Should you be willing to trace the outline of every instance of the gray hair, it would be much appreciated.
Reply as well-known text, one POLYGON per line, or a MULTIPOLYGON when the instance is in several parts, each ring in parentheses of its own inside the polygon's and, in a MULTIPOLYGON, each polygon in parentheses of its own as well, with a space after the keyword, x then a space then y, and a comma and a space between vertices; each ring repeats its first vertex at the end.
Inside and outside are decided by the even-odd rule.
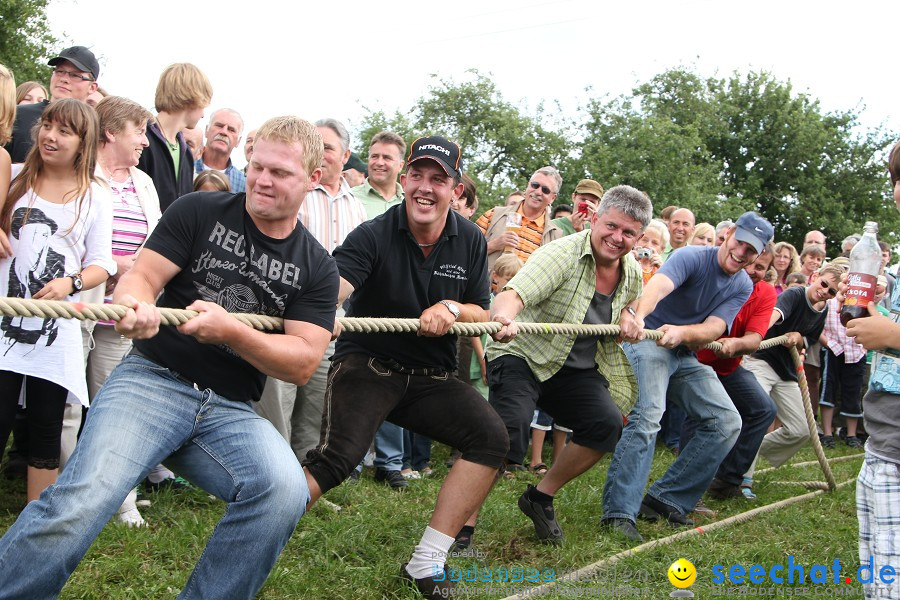
POLYGON ((670 236, 668 228, 665 222, 659 219, 652 219, 645 228, 645 231, 657 231, 660 237, 663 248, 669 246, 670 236))
POLYGON ((633 187, 626 185, 618 185, 605 192, 596 213, 601 214, 611 209, 617 209, 629 217, 641 223, 642 230, 648 226, 652 218, 652 202, 647 194, 633 187))
POLYGON ((555 181, 556 185, 555 193, 559 194, 558 193, 562 186, 562 178, 559 170, 552 166, 546 166, 537 170, 534 174, 541 174, 551 178, 555 181))
POLYGON ((244 123, 243 119, 240 114, 235 110, 227 107, 223 107, 216 110, 210 115, 209 123, 212 123, 215 119, 216 115, 222 112, 227 112, 237 116, 240 122, 240 127, 239 136, 243 133, 244 123))
POLYGON ((342 153, 346 152, 349 148, 350 140, 349 134, 345 126, 337 120, 332 118, 326 118, 315 121, 315 126, 320 127, 325 127, 331 129, 339 137, 342 153))
POLYGON ((722 230, 727 229, 734 226, 734 222, 729 219, 725 219, 717 224, 715 227, 715 232, 717 237, 722 230))
POLYGON ((848 251, 860 241, 860 236, 855 234, 846 237, 841 243, 841 251, 844 252, 848 251))

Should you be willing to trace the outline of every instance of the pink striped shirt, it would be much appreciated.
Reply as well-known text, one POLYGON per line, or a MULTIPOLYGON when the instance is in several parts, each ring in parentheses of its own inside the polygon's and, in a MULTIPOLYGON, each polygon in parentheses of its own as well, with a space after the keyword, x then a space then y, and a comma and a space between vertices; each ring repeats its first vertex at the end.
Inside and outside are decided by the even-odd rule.
POLYGON ((299 219, 321 245, 330 253, 343 242, 349 232, 362 223, 367 220, 365 208, 359 200, 354 197, 346 181, 342 176, 340 190, 336 196, 332 196, 321 184, 308 193, 299 211, 299 219))
POLYGON ((837 300, 833 298, 827 301, 828 309, 823 333, 827 340, 827 346, 837 357, 844 353, 844 362, 848 364, 858 362, 864 358, 866 354, 865 348, 846 335, 846 328, 840 323, 840 306, 837 300))

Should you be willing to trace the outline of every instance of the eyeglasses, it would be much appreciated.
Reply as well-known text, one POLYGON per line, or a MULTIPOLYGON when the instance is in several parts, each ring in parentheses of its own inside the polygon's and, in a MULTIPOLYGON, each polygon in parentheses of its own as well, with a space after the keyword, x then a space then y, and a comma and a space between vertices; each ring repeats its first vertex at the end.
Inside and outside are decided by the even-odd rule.
POLYGON ((66 77, 72 79, 78 79, 82 81, 89 82, 94 81, 93 77, 89 76, 76 72, 58 68, 53 70, 53 73, 60 77, 66 77))
POLYGON ((531 181, 529 184, 531 188, 536 190, 540 189, 544 195, 549 195, 554 193, 549 187, 542 185, 535 181, 531 181))
POLYGON ((824 280, 820 280, 820 283, 823 288, 826 288, 830 297, 835 297, 837 293, 836 289, 829 286, 827 282, 824 280))

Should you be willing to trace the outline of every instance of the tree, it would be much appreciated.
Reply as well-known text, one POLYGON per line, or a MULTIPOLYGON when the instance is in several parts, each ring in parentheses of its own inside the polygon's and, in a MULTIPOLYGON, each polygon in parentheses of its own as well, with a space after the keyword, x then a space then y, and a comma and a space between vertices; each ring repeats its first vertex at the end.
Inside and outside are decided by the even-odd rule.
POLYGON ((505 100, 489 78, 474 70, 469 72, 470 79, 460 83, 436 78, 424 96, 418 99, 411 109, 388 118, 382 111, 368 112, 357 134, 364 145, 375 131, 385 128, 401 134, 409 142, 422 135, 442 135, 461 145, 464 171, 476 181, 482 209, 500 203, 507 193, 523 185, 536 169, 550 164, 558 165, 570 150, 566 137, 556 129, 544 126, 542 122, 552 120, 540 104, 531 116, 522 108, 505 100))
POLYGON ((714 223, 728 216, 733 219, 746 210, 756 210, 774 224, 777 238, 799 246, 807 230, 822 229, 833 247, 846 235, 861 231, 864 220, 880 221, 882 237, 896 243, 900 218, 886 198, 888 192, 884 170, 886 151, 893 135, 879 130, 863 132, 855 112, 822 113, 818 101, 793 91, 790 82, 779 82, 767 73, 734 74, 726 79, 705 79, 681 67, 661 73, 633 90, 632 95, 605 102, 593 101, 587 107, 586 135, 581 145, 581 163, 605 185, 629 183, 648 192, 660 208, 671 203, 693 209, 699 219, 714 223))
POLYGON ((46 64, 58 41, 52 34, 46 16, 46 11, 49 0, 0 0, 0 62, 12 70, 17 83, 33 80, 48 83, 50 71, 46 64))

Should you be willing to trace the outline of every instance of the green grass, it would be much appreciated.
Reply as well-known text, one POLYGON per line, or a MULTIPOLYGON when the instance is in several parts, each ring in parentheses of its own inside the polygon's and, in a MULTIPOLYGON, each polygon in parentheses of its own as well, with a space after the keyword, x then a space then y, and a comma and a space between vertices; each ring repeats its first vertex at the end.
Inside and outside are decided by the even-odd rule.
MULTIPOLYGON (((436 477, 412 482, 402 494, 374 482, 368 472, 358 485, 342 484, 325 497, 343 508, 339 514, 320 504, 304 517, 258 596, 267 599, 413 598, 417 597, 398 577, 400 565, 406 562, 427 521, 445 472, 446 447, 436 447, 433 459, 436 477)), ((665 573, 671 563, 682 557, 692 561, 699 573, 692 590, 701 598, 712 595, 711 570, 713 565, 760 564, 767 568, 787 561, 788 554, 805 566, 840 560, 845 570, 858 567, 854 484, 831 493, 762 515, 753 520, 640 553, 616 564, 617 581, 572 583, 540 598, 571 597, 582 589, 625 584, 622 574, 641 572, 646 580, 629 582, 634 587, 648 588, 647 597, 662 598, 674 590, 665 573)), ((132 529, 116 524, 107 525, 67 584, 60 598, 171 598, 180 591, 225 505, 203 493, 163 491, 150 496, 153 506, 141 510, 150 525, 147 529, 132 529)), ((486 503, 475 536, 475 546, 483 558, 452 558, 451 567, 550 569, 560 572, 585 566, 627 549, 630 545, 610 536, 599 527, 602 489, 609 458, 561 491, 555 504, 567 541, 560 547, 538 544, 530 521, 516 509, 516 498, 535 477, 524 473, 515 481, 500 480, 486 503)), ((819 467, 785 468, 760 476, 755 488, 760 500, 706 501, 722 518, 808 491, 801 487, 770 484, 777 480, 823 480, 819 467)), ((0 480, 0 533, 13 523, 25 500, 24 482, 0 480)), ((855 460, 832 465, 838 483, 856 476, 862 460, 855 460)), ((663 538, 677 531, 665 525, 638 523, 645 540, 663 538)), ((672 461, 671 453, 657 450, 652 475, 658 477, 672 461)), ((485 592, 486 583, 466 583, 469 598, 503 597, 485 592)), ((859 452, 843 446, 828 452, 829 457, 859 452)), ((808 447, 794 461, 814 459, 808 447)))

